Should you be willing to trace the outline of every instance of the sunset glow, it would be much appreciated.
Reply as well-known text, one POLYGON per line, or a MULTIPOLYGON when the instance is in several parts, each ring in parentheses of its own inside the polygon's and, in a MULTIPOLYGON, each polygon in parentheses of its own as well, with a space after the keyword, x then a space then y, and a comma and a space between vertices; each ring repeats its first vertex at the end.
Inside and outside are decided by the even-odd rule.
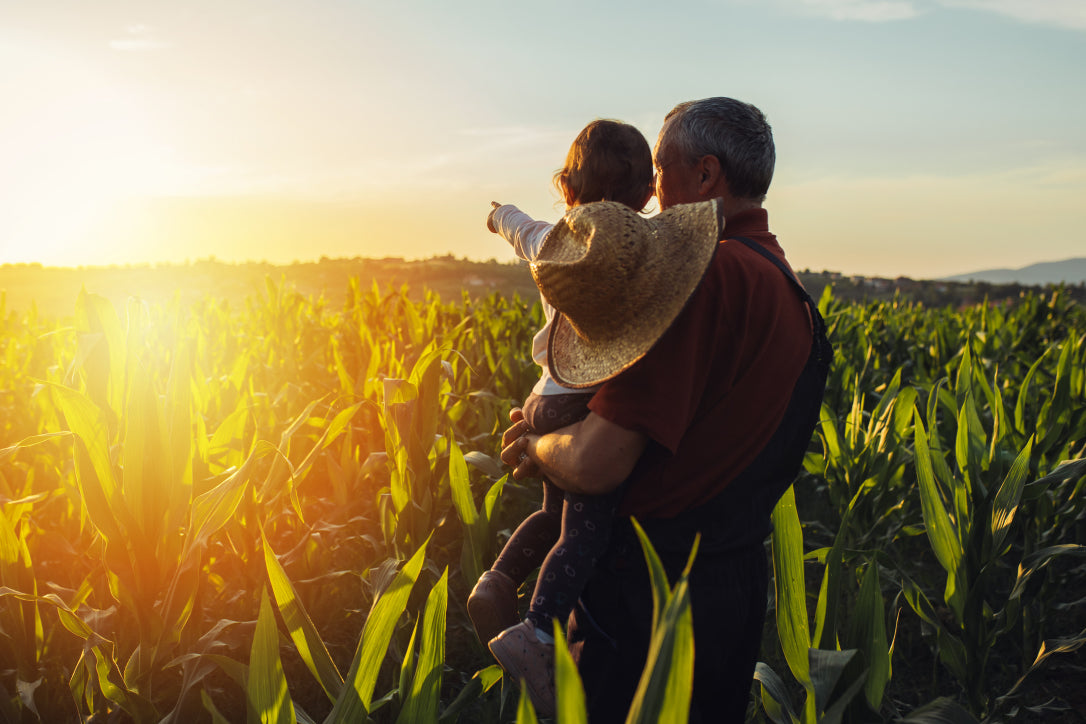
POLYGON ((711 7, 585 9, 561 4, 533 10, 530 23, 518 8, 459 8, 428 2, 392 6, 335 0, 305 6, 289 2, 172 5, 116 0, 96 5, 93 16, 75 0, 7 5, 0 14, 0 91, 7 100, 0 121, 0 261, 74 266, 174 262, 198 259, 289 261, 359 256, 511 258, 510 251, 481 225, 490 200, 514 203, 537 217, 555 220, 563 210, 549 181, 576 132, 593 117, 614 117, 635 124, 653 141, 665 114, 677 101, 727 94, 761 106, 774 128, 779 162, 766 207, 796 267, 857 273, 930 277, 990 266, 1015 266, 1082 255, 1086 213, 1086 106, 1077 69, 1086 67, 1086 20, 1068 3, 1032 0, 990 3, 943 0, 718 2, 711 7), (622 32, 600 33, 570 54, 553 41, 606 26, 622 32), (725 58, 761 58, 757 64, 728 62, 725 58))

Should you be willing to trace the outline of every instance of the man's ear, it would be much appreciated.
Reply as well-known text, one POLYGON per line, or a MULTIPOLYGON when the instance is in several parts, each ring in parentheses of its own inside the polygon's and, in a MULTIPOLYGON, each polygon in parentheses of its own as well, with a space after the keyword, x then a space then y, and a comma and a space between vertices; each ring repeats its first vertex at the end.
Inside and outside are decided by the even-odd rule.
POLYGON ((697 163, 696 172, 698 175, 698 191, 703 198, 711 198, 716 195, 713 192, 722 179, 722 170, 719 159, 714 155, 705 155, 700 158, 697 163))

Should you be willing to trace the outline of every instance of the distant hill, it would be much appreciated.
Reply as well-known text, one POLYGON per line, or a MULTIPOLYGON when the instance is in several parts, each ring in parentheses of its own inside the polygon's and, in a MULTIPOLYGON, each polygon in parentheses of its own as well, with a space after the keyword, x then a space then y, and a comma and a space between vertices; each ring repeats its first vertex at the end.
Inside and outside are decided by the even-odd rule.
POLYGON ((991 269, 944 277, 940 281, 985 282, 996 284, 1007 284, 1014 283, 1026 285, 1064 284, 1075 284, 1086 283, 1086 258, 1074 258, 1066 260, 1033 264, 1019 269, 991 269))
POLYGON ((97 267, 44 267, 39 264, 0 264, 0 321, 9 310, 23 312, 33 307, 47 317, 63 318, 72 315, 80 289, 108 298, 122 314, 128 298, 135 297, 152 304, 165 303, 178 296, 183 304, 193 304, 207 295, 242 305, 249 296, 267 294, 267 282, 284 283, 305 296, 322 297, 334 308, 342 306, 348 294, 350 278, 358 278, 364 293, 375 284, 384 291, 407 285, 412 299, 421 299, 427 289, 438 293, 443 302, 457 302, 466 294, 473 298, 496 291, 511 297, 514 293, 532 303, 539 297, 527 263, 460 260, 450 255, 415 261, 398 258, 370 259, 329 259, 278 266, 262 262, 228 263, 212 259, 180 264, 97 267))
MULTIPOLYGON (((153 305, 171 302, 175 297, 184 305, 195 304, 205 297, 218 298, 237 305, 269 293, 268 282, 281 283, 307 297, 322 297, 332 311, 343 306, 348 297, 351 280, 356 278, 365 292, 375 284, 383 291, 407 286, 410 297, 417 301, 431 290, 447 303, 496 293, 533 304, 539 297, 526 262, 473 261, 446 256, 422 260, 384 259, 328 259, 277 266, 261 262, 227 263, 211 259, 176 265, 109 267, 44 267, 39 264, 0 264, 0 322, 10 313, 23 314, 33 310, 47 318, 62 319, 72 316, 80 289, 108 298, 122 315, 129 298, 134 297, 153 305)), ((848 277, 836 272, 802 270, 797 273, 809 293, 818 300, 826 286, 832 287, 835 299, 848 302, 884 301, 900 297, 932 307, 969 305, 985 301, 1012 301, 1025 291, 1036 290, 1062 275, 1055 272, 1039 281, 1003 282, 1004 277, 984 277, 996 271, 963 275, 943 280, 925 280, 848 277), (977 281, 954 281, 971 278, 977 281)), ((1056 267, 1076 283, 1067 290, 1071 297, 1086 304, 1086 284, 1077 287, 1077 282, 1086 279, 1086 258, 1008 271, 1017 275, 1035 268, 1056 267)))

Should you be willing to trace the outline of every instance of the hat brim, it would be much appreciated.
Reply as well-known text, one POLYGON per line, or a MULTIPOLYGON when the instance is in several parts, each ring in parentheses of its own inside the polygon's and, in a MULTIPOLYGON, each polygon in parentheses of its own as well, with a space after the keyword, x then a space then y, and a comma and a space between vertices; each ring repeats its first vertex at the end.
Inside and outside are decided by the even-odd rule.
POLYGON ((595 386, 610 379, 632 366, 646 355, 664 335, 681 313, 700 284, 719 244, 693 246, 692 250, 672 272, 668 288, 659 290, 652 297, 652 314, 647 314, 605 338, 587 339, 578 334, 568 318, 559 311, 554 315, 548 341, 548 368, 553 379, 565 388, 580 389, 595 386))

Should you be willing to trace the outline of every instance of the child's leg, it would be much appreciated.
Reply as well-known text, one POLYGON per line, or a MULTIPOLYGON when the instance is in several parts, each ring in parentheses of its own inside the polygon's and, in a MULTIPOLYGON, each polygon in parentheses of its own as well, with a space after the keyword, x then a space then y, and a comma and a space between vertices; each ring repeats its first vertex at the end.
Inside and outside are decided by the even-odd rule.
MULTIPOLYGON (((515 531, 492 567, 506 575, 518 584, 523 582, 531 571, 540 565, 561 534, 564 492, 545 479, 543 483, 544 495, 541 510, 526 518, 515 531)), ((583 418, 587 413, 587 403, 592 393, 577 393, 554 395, 538 395, 532 392, 526 400, 523 409, 527 421, 534 433, 545 434, 583 418)))
POLYGON ((506 575, 518 585, 524 581, 530 572, 540 565, 560 535, 562 523, 563 491, 544 479, 544 494, 542 508, 528 517, 519 525, 505 545, 491 568, 506 575))
POLYGON ((605 495, 591 496, 566 493, 562 519, 562 535, 542 564, 527 618, 540 630, 549 634, 551 630, 551 619, 555 618, 564 623, 593 571, 596 561, 606 548, 616 510, 621 497, 621 489, 605 495))

